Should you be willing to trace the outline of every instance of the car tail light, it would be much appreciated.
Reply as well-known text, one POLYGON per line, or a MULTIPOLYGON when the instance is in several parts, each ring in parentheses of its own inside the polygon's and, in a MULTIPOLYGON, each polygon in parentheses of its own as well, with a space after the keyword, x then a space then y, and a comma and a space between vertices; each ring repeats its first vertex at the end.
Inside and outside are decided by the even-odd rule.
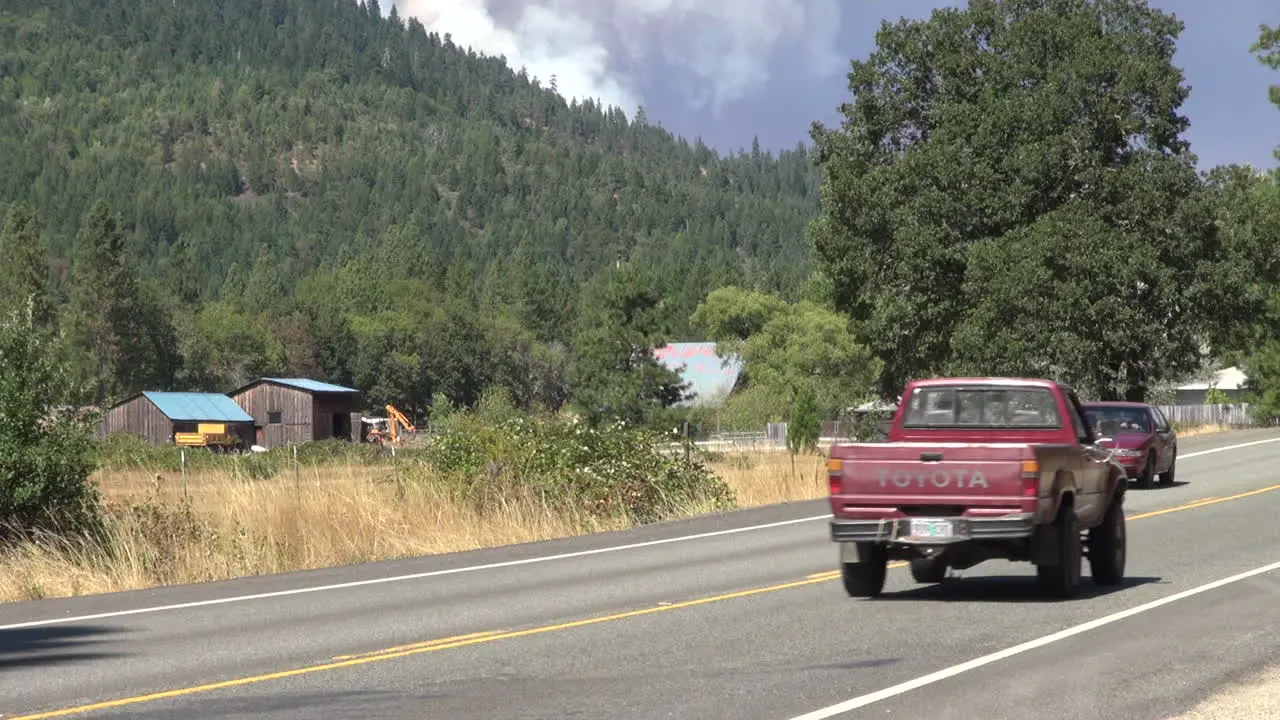
POLYGON ((1022 494, 1025 497, 1037 497, 1039 488, 1040 466, 1038 460, 1023 460, 1021 464, 1022 494))
POLYGON ((829 484, 829 494, 836 495, 840 493, 842 489, 842 460, 838 459, 828 459, 827 465, 829 484))

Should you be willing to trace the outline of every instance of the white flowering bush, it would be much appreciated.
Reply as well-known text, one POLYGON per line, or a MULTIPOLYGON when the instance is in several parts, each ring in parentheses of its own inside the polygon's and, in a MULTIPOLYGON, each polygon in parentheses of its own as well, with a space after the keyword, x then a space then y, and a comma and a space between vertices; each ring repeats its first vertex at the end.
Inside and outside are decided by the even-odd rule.
POLYGON ((626 427, 620 423, 591 427, 575 420, 523 415, 498 418, 458 413, 441 425, 423 453, 432 470, 481 512, 498 511, 514 499, 535 500, 560 511, 582 512, 600 518, 624 516, 637 525, 676 517, 692 508, 712 510, 729 509, 736 505, 733 491, 698 459, 663 454, 664 439, 652 431, 626 427))

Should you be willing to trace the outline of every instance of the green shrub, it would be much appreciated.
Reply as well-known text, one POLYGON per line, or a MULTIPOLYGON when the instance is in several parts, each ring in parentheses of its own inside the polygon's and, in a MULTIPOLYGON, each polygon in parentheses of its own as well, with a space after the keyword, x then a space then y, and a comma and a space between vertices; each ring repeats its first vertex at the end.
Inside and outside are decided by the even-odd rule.
POLYGON ((805 387, 795 396, 789 420, 787 441, 789 450, 793 453, 814 450, 820 437, 821 425, 815 396, 811 389, 805 387))
POLYGON ((251 480, 265 480, 277 476, 282 466, 282 458, 279 453, 252 453, 235 457, 232 473, 241 478, 251 480))
MULTIPOLYGON (((297 445, 297 461, 300 465, 309 466, 332 464, 377 464, 385 462, 386 458, 382 450, 372 443, 355 443, 344 439, 331 438, 297 445)), ((287 446, 273 448, 265 454, 291 463, 293 459, 293 449, 287 446)))
POLYGON ((714 510, 732 508, 736 502, 732 491, 699 460, 666 455, 661 451, 667 439, 649 430, 624 427, 620 422, 592 427, 585 423, 553 417, 498 414, 503 418, 493 423, 481 415, 458 413, 436 427, 436 433, 424 450, 427 464, 468 502, 482 512, 499 511, 513 499, 533 499, 559 511, 580 512, 599 518, 625 517, 637 525, 672 518, 691 508, 714 510))
POLYGON ((32 323, 30 313, 13 312, 0 319, 0 521, 5 535, 26 534, 42 531, 77 533, 88 529, 100 520, 99 496, 89 479, 94 470, 93 435, 98 418, 97 413, 81 413, 74 407, 75 387, 71 373, 55 341, 32 323))
MULTIPOLYGON (((154 445, 135 435, 124 433, 115 433, 98 440, 95 447, 97 467, 106 470, 142 470, 154 472, 179 472, 182 468, 183 448, 175 445, 154 445)), ((188 471, 215 469, 226 467, 226 456, 216 454, 207 448, 187 448, 186 453, 186 467, 188 471)))

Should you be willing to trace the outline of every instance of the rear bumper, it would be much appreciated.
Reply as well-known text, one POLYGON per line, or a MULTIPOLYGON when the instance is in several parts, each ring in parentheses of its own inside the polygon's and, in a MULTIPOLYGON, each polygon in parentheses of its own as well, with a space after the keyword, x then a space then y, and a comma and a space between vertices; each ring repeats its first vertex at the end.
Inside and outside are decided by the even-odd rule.
POLYGON ((832 541, 840 543, 863 542, 889 542, 897 544, 925 546, 947 545, 960 542, 994 540, 1013 540, 1030 538, 1034 534, 1033 513, 1020 513, 992 518, 951 517, 946 519, 951 522, 951 535, 943 537, 912 537, 910 518, 875 520, 831 520, 830 527, 832 541))

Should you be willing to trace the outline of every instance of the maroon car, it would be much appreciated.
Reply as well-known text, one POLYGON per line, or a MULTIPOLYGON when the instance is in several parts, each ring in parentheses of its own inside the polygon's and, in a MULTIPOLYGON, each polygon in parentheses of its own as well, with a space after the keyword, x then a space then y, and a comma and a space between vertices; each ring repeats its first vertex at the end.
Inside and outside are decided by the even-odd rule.
POLYGON ((1094 433, 1099 437, 1115 438, 1118 449, 1114 459, 1124 467, 1130 479, 1136 479, 1138 487, 1150 488, 1157 476, 1161 484, 1168 485, 1174 482, 1177 447, 1177 436, 1167 419, 1157 407, 1146 403, 1111 401, 1082 403, 1082 410, 1094 433))

